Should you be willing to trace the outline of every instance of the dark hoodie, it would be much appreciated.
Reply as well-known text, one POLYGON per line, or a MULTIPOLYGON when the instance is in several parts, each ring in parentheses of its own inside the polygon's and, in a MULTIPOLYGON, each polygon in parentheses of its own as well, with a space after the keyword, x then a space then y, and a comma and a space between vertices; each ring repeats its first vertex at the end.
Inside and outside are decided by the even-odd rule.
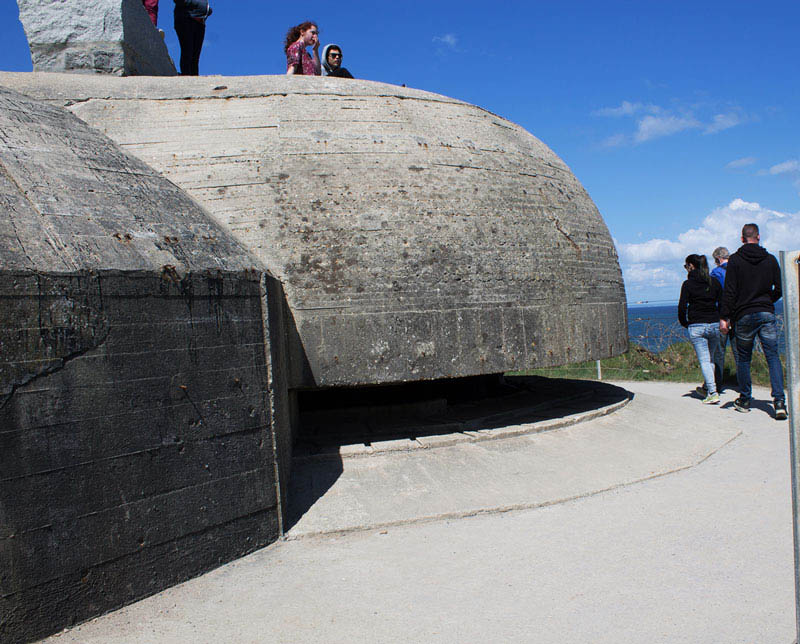
POLYGON ((340 65, 338 68, 332 68, 328 62, 328 53, 331 48, 335 48, 342 52, 341 47, 334 43, 330 43, 324 47, 321 58, 322 64, 322 76, 328 76, 346 78, 352 79, 353 77, 349 71, 340 65))
POLYGON ((678 320, 682 326, 686 328, 689 324, 706 323, 717 323, 720 319, 718 306, 722 290, 718 281, 713 278, 707 280, 702 277, 699 271, 695 269, 688 273, 688 277, 682 285, 678 307, 678 320))
POLYGON ((212 11, 209 0, 175 0, 175 14, 178 16, 196 19, 204 19, 211 15, 212 11))
POLYGON ((767 312, 774 313, 774 302, 781 298, 782 294, 780 268, 777 259, 756 243, 746 243, 729 258, 720 309, 721 317, 735 322, 744 315, 759 312, 767 312))

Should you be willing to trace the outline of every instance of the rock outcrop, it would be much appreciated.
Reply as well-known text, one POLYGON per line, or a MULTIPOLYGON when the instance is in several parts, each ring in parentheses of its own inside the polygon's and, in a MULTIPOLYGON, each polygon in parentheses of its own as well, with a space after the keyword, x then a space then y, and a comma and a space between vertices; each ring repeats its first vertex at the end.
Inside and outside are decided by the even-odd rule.
POLYGON ((17 0, 20 18, 28 39, 34 71, 65 71, 108 74, 126 76, 137 75, 176 76, 176 69, 169 55, 162 36, 153 25, 143 7, 141 0, 93 0, 89 2, 81 0, 17 0))

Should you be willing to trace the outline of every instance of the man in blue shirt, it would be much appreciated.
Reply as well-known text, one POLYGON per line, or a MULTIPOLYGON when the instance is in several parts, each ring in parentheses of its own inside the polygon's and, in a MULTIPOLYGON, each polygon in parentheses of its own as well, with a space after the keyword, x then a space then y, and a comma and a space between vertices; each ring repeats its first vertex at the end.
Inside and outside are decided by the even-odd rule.
POLYGON ((725 247, 717 247, 712 254, 716 267, 711 271, 711 275, 717 279, 724 289, 724 284, 728 261, 730 255, 728 249, 725 247))

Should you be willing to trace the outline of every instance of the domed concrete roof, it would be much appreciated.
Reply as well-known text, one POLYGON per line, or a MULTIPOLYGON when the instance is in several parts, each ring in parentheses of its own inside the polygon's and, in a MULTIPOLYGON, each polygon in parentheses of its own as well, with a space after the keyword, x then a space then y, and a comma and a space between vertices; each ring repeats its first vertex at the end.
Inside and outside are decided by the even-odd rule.
POLYGON ((257 263, 225 230, 205 213, 186 193, 140 160, 124 153, 112 141, 68 112, 0 87, 0 221, 0 268, 6 271, 34 271, 42 273, 70 273, 83 270, 158 271, 196 272, 210 270, 240 271, 252 269, 257 263))
POLYGON ((191 194, 282 281, 296 329, 293 384, 300 386, 360 384, 461 376, 567 363, 619 354, 628 348, 624 286, 613 242, 597 209, 573 173, 546 145, 519 126, 478 107, 440 95, 368 81, 307 77, 121 78, 0 73, 0 83, 65 105, 191 194))

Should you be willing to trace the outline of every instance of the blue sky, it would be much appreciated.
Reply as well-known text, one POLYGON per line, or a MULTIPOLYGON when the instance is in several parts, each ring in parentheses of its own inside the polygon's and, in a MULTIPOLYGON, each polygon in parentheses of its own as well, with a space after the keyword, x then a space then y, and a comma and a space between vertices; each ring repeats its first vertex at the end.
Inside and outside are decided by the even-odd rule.
MULTIPOLYGON (((660 1, 487 2, 460 1, 387 3, 352 1, 295 4, 244 0, 212 0, 214 14, 210 19, 200 67, 203 74, 277 74, 286 69, 281 42, 288 26, 308 18, 319 22, 322 43, 337 42, 344 48, 344 63, 356 77, 416 87, 472 102, 519 124, 548 144, 572 169, 597 204, 617 244, 630 301, 675 301, 683 278, 683 257, 690 252, 710 253, 717 244, 737 248, 740 226, 752 220, 762 225, 762 242, 772 252, 800 248, 800 25, 799 1, 660 1)), ((14 1, 2 0, 0 6, 1 70, 30 71, 31 63, 14 1)), ((172 1, 163 0, 159 24, 166 31, 168 48, 177 61, 179 51, 171 22, 172 1)))

